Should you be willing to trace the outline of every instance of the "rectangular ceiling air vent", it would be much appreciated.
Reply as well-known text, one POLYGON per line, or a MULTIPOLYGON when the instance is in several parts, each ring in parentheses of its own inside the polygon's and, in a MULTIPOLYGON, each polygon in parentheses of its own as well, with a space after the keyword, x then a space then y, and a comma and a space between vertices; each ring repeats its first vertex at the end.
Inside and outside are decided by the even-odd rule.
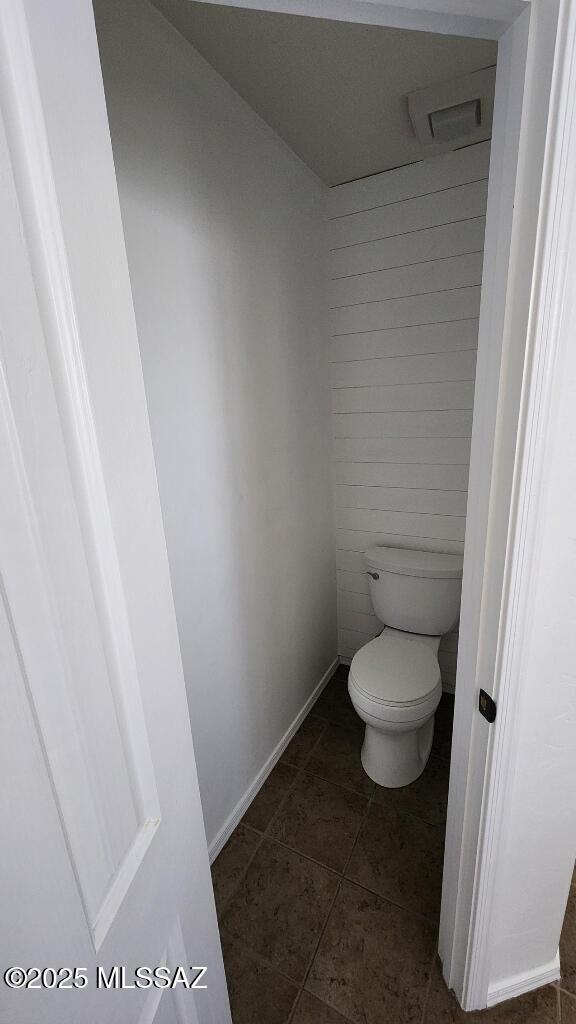
POLYGON ((476 99, 438 110, 432 112, 428 115, 432 137, 437 143, 449 142, 467 135, 481 125, 481 100, 476 99))
POLYGON ((491 138, 494 98, 495 68, 491 67, 409 94, 408 107, 414 131, 421 145, 423 156, 432 156, 491 138))

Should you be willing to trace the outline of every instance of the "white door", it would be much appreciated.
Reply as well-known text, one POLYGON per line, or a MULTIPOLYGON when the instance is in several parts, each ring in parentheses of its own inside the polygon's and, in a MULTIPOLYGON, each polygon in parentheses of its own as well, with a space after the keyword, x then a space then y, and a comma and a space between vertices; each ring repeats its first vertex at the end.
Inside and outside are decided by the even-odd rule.
POLYGON ((51 3, 7 0, 1 10, 0 241, 0 665, 2 688, 0 727, 1 852, 0 1021, 12 1024, 144 1024, 226 1024, 230 1019, 164 541, 92 14, 88 0, 51 3), (161 968, 158 988, 145 969, 161 968))

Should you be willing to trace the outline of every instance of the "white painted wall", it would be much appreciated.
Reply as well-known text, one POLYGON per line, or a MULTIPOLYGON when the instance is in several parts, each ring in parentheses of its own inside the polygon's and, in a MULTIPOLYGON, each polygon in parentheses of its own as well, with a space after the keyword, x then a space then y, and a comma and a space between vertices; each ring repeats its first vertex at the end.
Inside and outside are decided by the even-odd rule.
POLYGON ((336 656, 335 583, 329 468, 329 401, 325 347, 325 287, 324 190, 320 183, 171 26, 143 0, 97 0, 95 7, 114 152, 208 841, 214 838, 336 656))
MULTIPOLYGON (((373 613, 361 553, 372 542, 460 553, 463 549, 489 158, 489 142, 331 189, 328 198, 330 261, 330 298, 335 510, 339 601, 339 654, 348 658, 382 628, 373 613)), ((456 669, 457 633, 444 638, 440 652, 444 686, 453 690, 456 669)))

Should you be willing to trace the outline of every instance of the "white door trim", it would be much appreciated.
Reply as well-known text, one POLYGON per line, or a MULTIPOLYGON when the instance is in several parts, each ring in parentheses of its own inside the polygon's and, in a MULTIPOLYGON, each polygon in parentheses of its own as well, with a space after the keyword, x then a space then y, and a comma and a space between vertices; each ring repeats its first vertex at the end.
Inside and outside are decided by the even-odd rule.
POLYGON ((318 0, 199 0, 208 3, 333 20, 337 20, 405 29, 492 39, 498 39, 529 4, 531 0, 413 0, 318 0))
MULTIPOLYGON (((465 556, 457 672, 450 795, 445 847, 444 880, 439 946, 446 981, 463 1000, 476 858, 463 852, 477 850, 487 753, 487 730, 478 727, 476 704, 479 652, 482 628, 484 647, 495 655, 498 614, 503 578, 501 564, 507 536, 508 509, 506 485, 501 502, 501 532, 498 557, 495 565, 489 565, 488 544, 494 455, 499 407, 504 399, 499 387, 504 353, 503 339, 511 248, 522 102, 530 15, 528 11, 507 31, 499 45, 483 271, 465 545, 465 556), (489 622, 481 611, 488 601, 494 609, 489 622), (491 644, 485 635, 487 626, 494 634, 491 644)), ((512 446, 507 464, 502 470, 507 484, 511 477, 512 446)), ((485 690, 492 692, 489 667, 482 677, 485 690)), ((523 342, 519 343, 517 375, 522 374, 523 342)), ((485 653, 482 664, 491 666, 490 656, 485 653)))
POLYGON ((504 852, 509 791, 513 779, 517 741, 516 714, 523 677, 522 665, 532 618, 532 590, 530 582, 539 558, 541 514, 548 455, 552 406, 558 383, 554 371, 562 336, 561 319, 570 251, 570 236, 576 192, 576 9, 573 3, 563 1, 560 6, 557 38, 559 43, 554 65, 527 332, 523 390, 518 430, 517 449, 510 517, 510 534, 507 554, 494 681, 499 710, 496 726, 490 733, 481 816, 469 944, 462 1002, 467 1010, 489 1005, 559 977, 558 957, 521 977, 511 978, 506 985, 490 986, 490 925, 493 918, 497 869, 504 852))
MULTIPOLYGON (((552 173, 552 151, 547 154, 546 175, 542 178, 552 67, 557 81, 569 72, 569 47, 555 55, 556 0, 533 0, 533 4, 478 3, 474 0, 370 0, 329 0, 320 4, 306 0, 214 0, 220 4, 422 30, 499 38, 496 120, 492 148, 472 450, 454 736, 440 939, 440 952, 446 979, 467 1011, 524 992, 557 976, 556 959, 492 991, 489 986, 488 941, 492 911, 489 892, 503 834, 496 810, 513 762, 513 728, 506 712, 514 705, 517 667, 504 654, 520 628, 517 609, 518 559, 524 551, 524 529, 533 492, 515 489, 515 506, 509 505, 521 458, 524 477, 536 486, 532 429, 540 424, 550 378, 543 375, 540 361, 555 326, 534 325, 544 313, 542 288, 560 285, 560 277, 549 277, 559 240, 550 241, 545 253, 541 247, 559 183, 559 167, 552 173), (475 711, 479 685, 494 693, 500 703, 497 724, 491 731, 475 711), (539 388, 527 387, 532 373, 539 373, 539 388), (516 610, 513 617, 502 618, 512 603, 516 610), (507 669, 495 678, 496 666, 507 669)), ((549 142, 559 155, 565 142, 561 132, 549 142)))
POLYGON ((483 289, 467 527, 450 798, 447 828, 444 885, 439 948, 446 980, 467 1010, 485 1007, 488 999, 487 946, 492 908, 477 899, 479 880, 493 844, 498 842, 499 823, 483 820, 488 779, 497 786, 510 765, 495 752, 496 734, 505 749, 512 739, 506 720, 509 680, 498 678, 498 654, 508 582, 506 574, 514 528, 513 486, 522 445, 520 413, 525 375, 530 372, 531 344, 527 320, 540 267, 536 264, 537 234, 542 228, 540 198, 546 187, 542 171, 547 133, 550 87, 556 35, 554 6, 534 3, 529 24, 521 16, 500 41, 497 86, 506 91, 509 117, 503 118, 503 104, 497 104, 490 178, 485 260, 485 285, 483 289), (490 729, 476 711, 477 691, 481 686, 496 698, 499 708, 496 725, 490 729), (480 960, 485 964, 483 976, 475 972, 480 960), (523 109, 521 126, 512 113, 523 109), (514 196, 513 217, 507 212, 514 196), (498 148, 499 133, 505 141, 498 148))
POLYGON ((530 970, 518 975, 513 976, 503 985, 490 986, 488 990, 487 1005, 491 1007, 499 1003, 519 996, 556 981, 560 975, 560 957, 558 951, 553 960, 536 970, 530 970))

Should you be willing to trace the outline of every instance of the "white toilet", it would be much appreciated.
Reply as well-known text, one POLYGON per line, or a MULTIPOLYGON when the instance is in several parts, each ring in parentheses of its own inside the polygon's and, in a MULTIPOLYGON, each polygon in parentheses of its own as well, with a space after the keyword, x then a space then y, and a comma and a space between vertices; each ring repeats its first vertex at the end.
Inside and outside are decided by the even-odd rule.
POLYGON ((424 771, 431 750, 434 728, 434 715, 442 694, 441 676, 437 654, 441 637, 456 625, 459 615, 463 558, 459 555, 386 547, 373 546, 364 553, 375 614, 386 626, 381 634, 358 651, 351 662, 348 686, 350 696, 356 711, 366 725, 361 757, 365 771, 377 784, 391 788, 407 786, 424 771))

